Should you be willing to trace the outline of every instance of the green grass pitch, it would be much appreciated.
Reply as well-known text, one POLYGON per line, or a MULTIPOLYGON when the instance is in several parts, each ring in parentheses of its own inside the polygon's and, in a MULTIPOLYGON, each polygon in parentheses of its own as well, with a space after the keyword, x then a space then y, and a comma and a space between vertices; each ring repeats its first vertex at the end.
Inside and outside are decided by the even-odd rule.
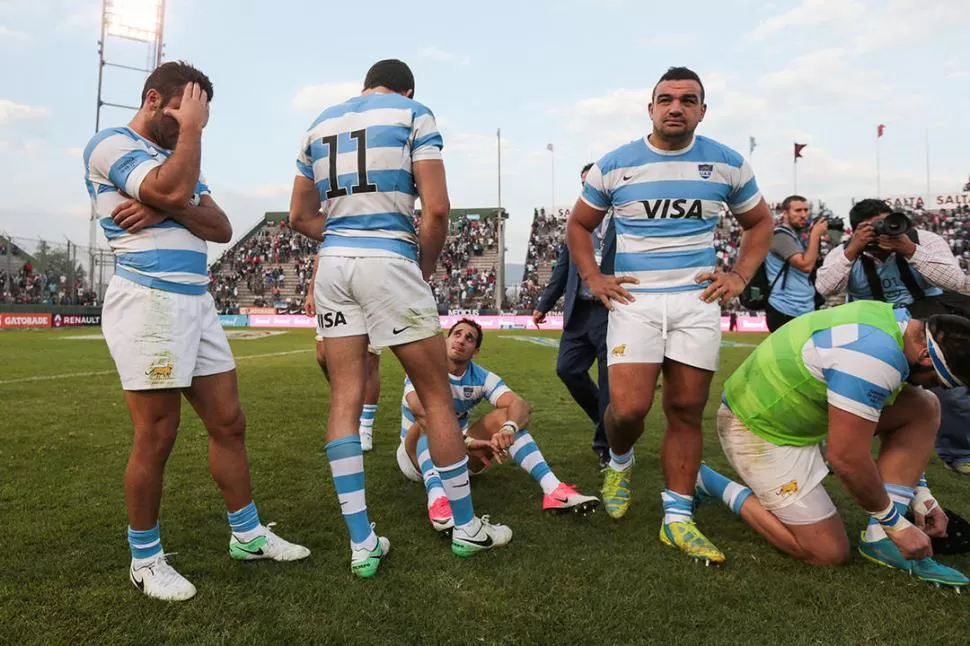
MULTIPOLYGON (((312 357, 312 331, 292 331, 256 339, 234 339, 255 496, 263 522, 277 521, 280 535, 311 547, 312 557, 296 564, 234 562, 226 555, 229 533, 221 498, 207 471, 205 432, 189 406, 184 404, 180 437, 168 464, 162 508, 162 540, 174 566, 199 587, 197 598, 179 605, 145 599, 129 582, 122 479, 131 431, 117 377, 103 341, 64 338, 99 333, 91 329, 0 333, 0 643, 355 644, 676 644, 836 644, 965 643, 970 627, 970 599, 866 562, 858 555, 845 568, 824 570, 802 565, 777 553, 719 503, 698 509, 698 525, 729 557, 720 569, 696 564, 658 541, 662 479, 658 450, 664 422, 658 405, 648 418, 646 435, 638 446, 632 509, 625 519, 613 522, 602 510, 589 517, 543 515, 540 488, 514 464, 503 465, 473 480, 476 510, 512 527, 516 535, 508 548, 467 560, 458 559, 426 521, 424 488, 402 478, 395 461, 403 374, 392 355, 385 355, 374 451, 365 457, 370 518, 392 542, 392 551, 374 580, 355 580, 349 569, 349 545, 323 449, 328 390, 312 357)), ((556 348, 523 339, 551 333, 502 331, 488 333, 479 360, 535 406, 530 428, 556 475, 586 492, 597 493, 602 480, 589 444, 593 429, 554 374, 556 348)), ((712 429, 721 384, 760 336, 728 335, 705 419, 705 460, 729 472, 712 429)), ((933 463, 927 473, 938 499, 966 515, 970 513, 969 482, 933 463)), ((826 480, 855 543, 866 519, 833 477, 826 480)), ((970 556, 944 558, 949 565, 970 571, 970 556)))

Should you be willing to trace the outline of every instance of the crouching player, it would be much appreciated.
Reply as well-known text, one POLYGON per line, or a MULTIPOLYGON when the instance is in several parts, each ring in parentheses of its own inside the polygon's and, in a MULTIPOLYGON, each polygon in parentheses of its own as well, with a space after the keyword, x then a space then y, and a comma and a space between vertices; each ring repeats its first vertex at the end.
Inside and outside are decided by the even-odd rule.
MULTIPOLYGON (((600 503, 596 497, 583 495, 571 486, 561 482, 551 470, 527 428, 530 418, 530 405, 506 386, 502 379, 473 362, 480 349, 483 338, 481 327, 473 320, 461 319, 449 330, 446 344, 448 368, 456 413, 469 450, 469 472, 474 475, 483 472, 493 461, 501 463, 504 455, 508 455, 538 482, 544 494, 542 506, 546 511, 588 513, 600 503), (485 398, 496 408, 469 426, 469 414, 485 398)), ((397 452, 399 466, 406 477, 415 482, 424 482, 427 491, 429 520, 436 531, 445 532, 453 527, 452 513, 439 475, 433 465, 424 428, 424 411, 410 380, 406 377, 402 408, 401 442, 397 452)))
POLYGON ((958 587, 967 585, 968 577, 933 560, 930 536, 945 536, 948 520, 921 475, 931 455, 940 421, 939 403, 934 393, 914 386, 953 387, 970 381, 970 320, 944 314, 919 321, 883 302, 862 301, 801 316, 768 337, 725 383, 723 403, 718 413, 717 430, 724 453, 747 487, 731 481, 704 465, 697 479, 698 494, 716 495, 776 548, 800 560, 817 565, 839 565, 849 560, 850 549, 844 526, 822 483, 828 472, 818 445, 827 439, 827 459, 849 493, 871 517, 857 548, 864 557, 881 565, 904 570, 927 582, 958 587), (873 434, 881 440, 877 459, 870 457, 873 434), (904 516, 911 505, 917 525, 911 524, 904 516))

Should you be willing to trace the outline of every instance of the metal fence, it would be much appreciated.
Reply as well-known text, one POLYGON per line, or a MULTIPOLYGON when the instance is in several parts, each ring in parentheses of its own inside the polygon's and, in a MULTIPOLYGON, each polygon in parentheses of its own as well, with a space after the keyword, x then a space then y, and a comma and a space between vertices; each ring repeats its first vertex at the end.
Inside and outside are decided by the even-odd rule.
POLYGON ((92 249, 86 246, 76 244, 69 240, 57 241, 11 236, 0 233, 0 303, 7 304, 68 305, 100 305, 107 284, 114 272, 114 256, 109 250, 101 248, 92 249))

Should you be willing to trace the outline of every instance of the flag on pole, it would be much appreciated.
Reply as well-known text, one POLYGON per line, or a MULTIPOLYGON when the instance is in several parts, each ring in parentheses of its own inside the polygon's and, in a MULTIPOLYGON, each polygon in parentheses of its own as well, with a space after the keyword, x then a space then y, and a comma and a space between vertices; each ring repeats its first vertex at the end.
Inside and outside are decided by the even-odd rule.
POLYGON ((879 124, 877 127, 877 138, 881 138, 884 134, 884 133, 886 126, 883 124, 879 124))
POLYGON ((753 153, 753 152, 756 147, 756 142, 755 137, 751 136, 749 136, 749 155, 753 153))
POLYGON ((803 158, 801 153, 803 149, 808 145, 806 144, 794 143, 794 159, 803 158))
POLYGON ((555 151, 552 143, 548 143, 546 149, 551 152, 555 151))

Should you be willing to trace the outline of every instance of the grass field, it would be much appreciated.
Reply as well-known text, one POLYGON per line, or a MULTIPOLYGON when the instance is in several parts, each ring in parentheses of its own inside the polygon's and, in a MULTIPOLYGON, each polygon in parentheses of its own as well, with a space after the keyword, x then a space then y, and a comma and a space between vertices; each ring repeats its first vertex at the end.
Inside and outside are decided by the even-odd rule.
MULTIPOLYGON (((857 558, 839 570, 812 569, 779 555, 721 505, 704 505, 697 513, 699 525, 729 557, 721 569, 698 566, 659 542, 661 473, 657 450, 664 423, 658 410, 650 414, 646 435, 638 448, 633 507, 625 519, 614 522, 601 511, 587 518, 543 516, 539 487, 513 463, 473 480, 476 510, 512 527, 516 535, 508 548, 467 560, 457 559, 426 522, 424 488, 402 478, 394 461, 403 373, 393 356, 385 356, 374 452, 366 456, 367 494, 371 518, 392 541, 392 552, 374 580, 356 580, 350 572, 348 539, 322 448, 328 392, 311 355, 312 331, 293 331, 260 339, 234 340, 256 500, 263 522, 278 521, 277 532, 314 550, 310 559, 296 564, 240 563, 228 559, 225 509, 207 470, 205 432, 187 404, 184 408, 180 437, 168 465, 162 512, 162 540, 174 566, 198 586, 198 597, 185 604, 168 604, 144 598, 129 582, 122 480, 131 432, 118 381, 103 340, 66 340, 98 329, 0 333, 0 642, 57 644, 189 642, 203 644, 435 644, 440 643, 535 644, 838 644, 965 643, 970 629, 970 596, 941 590, 857 558)), ((556 349, 523 341, 537 332, 489 332, 479 360, 535 405, 532 432, 558 477, 594 494, 602 482, 589 443, 592 428, 554 374, 556 349)), ((964 514, 970 513, 969 483, 934 463, 927 473, 938 499, 964 514)), ((827 481, 855 542, 865 519, 832 477, 827 481)), ((728 469, 713 432, 714 396, 705 416, 705 459, 715 467, 728 469)), ((752 348, 728 345, 713 392, 752 348)), ((970 557, 946 559, 947 564, 969 571, 970 557)), ((758 337, 726 334, 725 341, 754 343, 758 337)))

